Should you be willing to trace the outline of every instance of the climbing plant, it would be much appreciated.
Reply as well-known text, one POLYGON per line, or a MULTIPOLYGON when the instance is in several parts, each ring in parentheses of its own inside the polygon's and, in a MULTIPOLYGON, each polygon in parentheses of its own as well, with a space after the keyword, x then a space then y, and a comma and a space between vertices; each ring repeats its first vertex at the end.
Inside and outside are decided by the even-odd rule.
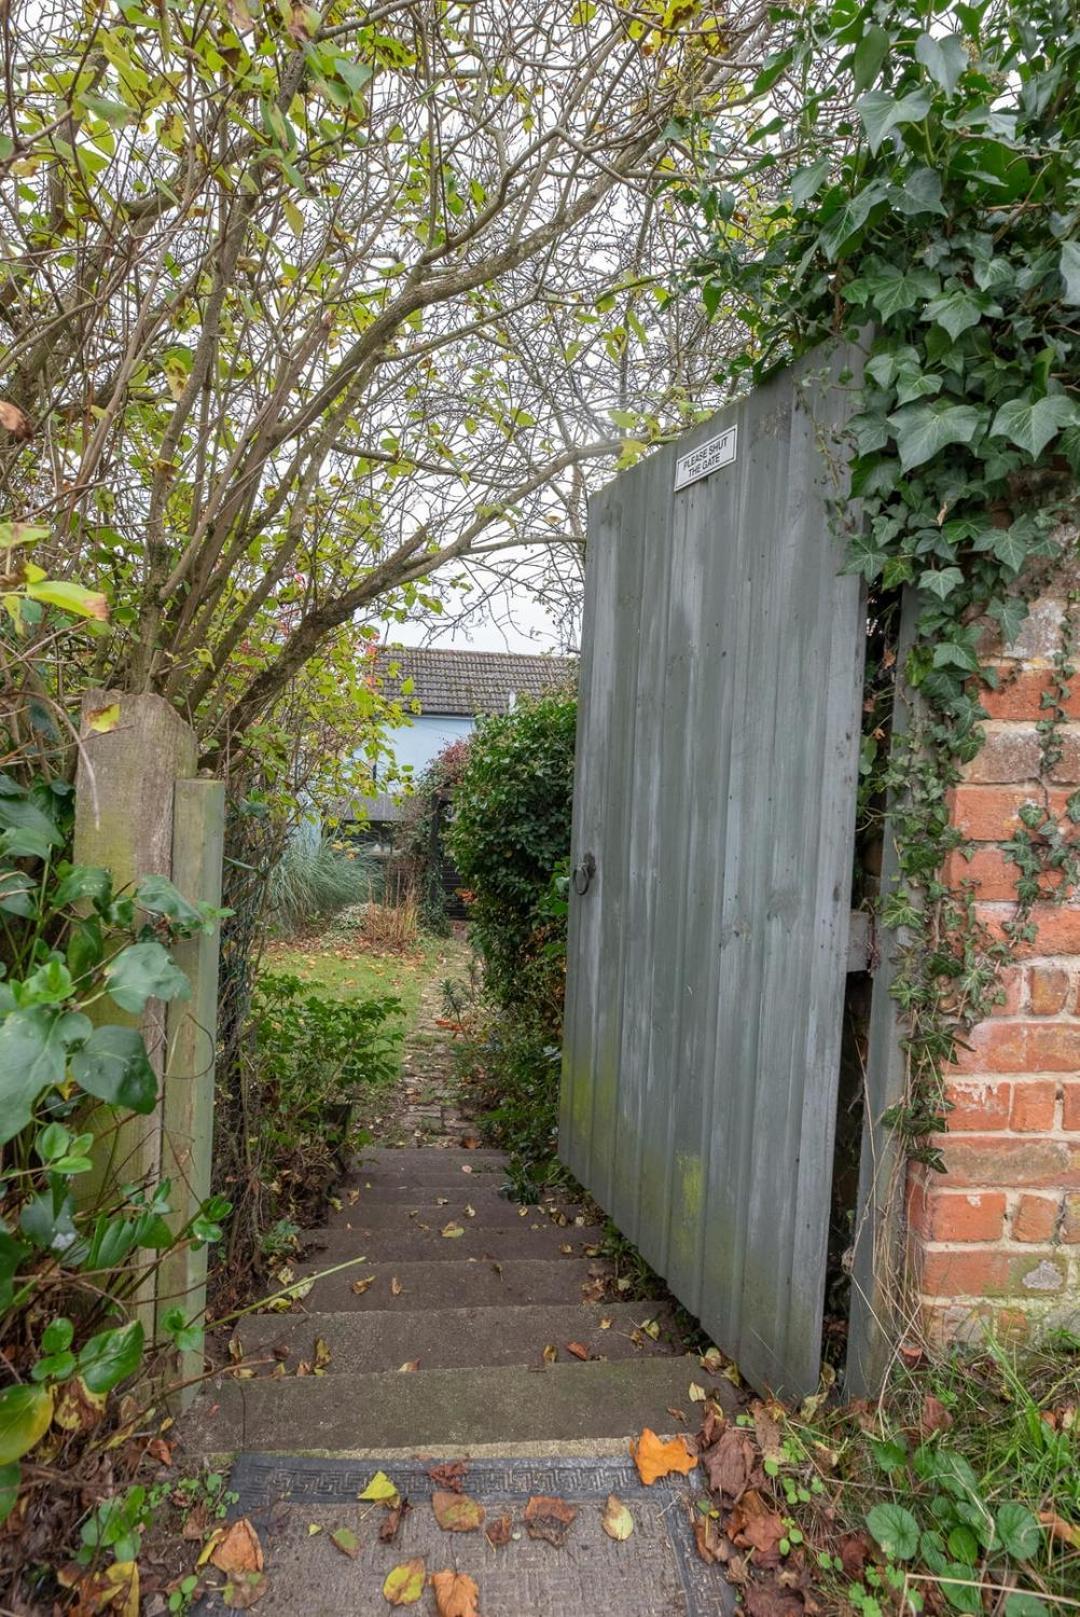
MULTIPOLYGON (((1070 828, 1080 821, 1080 794, 1074 794, 1060 823, 1047 810, 1047 793, 1027 806, 1007 852, 1018 866, 1018 911, 1004 937, 992 937, 977 922, 970 887, 943 882, 942 863, 962 839, 948 816, 947 791, 982 742, 980 689, 997 681, 992 655, 1019 633, 1032 592, 1075 551, 1076 478, 1080 472, 1080 99, 1080 14, 1070 0, 995 0, 947 5, 938 0, 819 1, 779 14, 786 35, 740 107, 713 119, 711 142, 718 174, 740 140, 751 155, 735 183, 705 175, 698 197, 710 241, 691 271, 713 316, 736 312, 748 328, 746 350, 726 375, 734 386, 834 338, 855 339, 866 354, 851 421, 851 500, 835 508, 846 537, 849 569, 862 573, 879 608, 901 585, 918 590, 919 613, 902 672, 920 699, 917 723, 877 769, 876 792, 893 796, 901 880, 883 915, 909 939, 894 990, 907 1016, 912 1092, 891 1118, 925 1159, 941 1166, 926 1138, 945 1125, 940 1072, 962 1035, 998 998, 997 969, 1029 927, 1032 904, 1073 893, 1078 869, 1070 828)), ((1044 774, 1054 766, 1072 666, 1072 597, 1041 730, 1044 774)))

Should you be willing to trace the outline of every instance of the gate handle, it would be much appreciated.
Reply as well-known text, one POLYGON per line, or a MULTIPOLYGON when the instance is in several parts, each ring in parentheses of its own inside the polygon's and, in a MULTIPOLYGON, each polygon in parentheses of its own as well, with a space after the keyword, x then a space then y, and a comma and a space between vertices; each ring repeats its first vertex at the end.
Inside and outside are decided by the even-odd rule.
POLYGON ((595 875, 597 866, 595 857, 591 852, 587 852, 579 865, 575 866, 572 875, 572 881, 574 892, 579 896, 583 896, 588 890, 595 875))

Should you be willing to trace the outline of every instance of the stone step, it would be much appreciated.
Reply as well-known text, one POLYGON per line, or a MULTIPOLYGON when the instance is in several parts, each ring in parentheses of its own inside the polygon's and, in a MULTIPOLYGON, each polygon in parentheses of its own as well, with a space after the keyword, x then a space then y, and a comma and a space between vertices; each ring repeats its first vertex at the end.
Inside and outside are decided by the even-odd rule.
MULTIPOLYGON (((451 1175, 444 1180, 416 1182, 388 1181, 383 1177, 372 1178, 350 1174, 334 1193, 342 1203, 342 1213, 348 1213, 357 1205, 377 1205, 403 1204, 410 1206, 433 1202, 439 1197, 458 1198, 460 1202, 478 1206, 481 1199, 498 1200, 511 1207, 518 1205, 508 1197, 500 1194, 505 1181, 498 1175, 473 1176, 451 1175), (360 1189, 357 1203, 348 1202, 349 1189, 360 1189)), ((334 1209, 327 1209, 327 1222, 340 1216, 334 1209)))
POLYGON ((314 1267, 322 1268, 362 1254, 373 1263, 397 1263, 428 1260, 439 1262, 458 1261, 472 1257, 495 1259, 585 1257, 583 1247, 594 1243, 601 1232, 558 1228, 550 1223, 534 1228, 524 1221, 491 1229, 462 1217, 445 1219, 426 1228, 417 1220, 405 1228, 346 1229, 311 1231, 304 1238, 305 1252, 296 1272, 310 1273, 314 1267), (459 1236, 445 1236, 440 1232, 448 1226, 463 1231, 459 1236))
MULTIPOLYGON (((404 1312, 450 1307, 510 1306, 538 1302, 581 1303, 583 1286, 592 1280, 593 1261, 562 1257, 555 1259, 474 1260, 359 1263, 318 1280, 299 1305, 309 1314, 390 1309, 404 1312), (355 1282, 374 1275, 374 1283, 359 1295, 351 1289, 355 1282), (393 1296, 390 1285, 395 1277, 401 1285, 400 1295, 393 1296)), ((294 1266, 296 1278, 329 1267, 325 1263, 294 1266)))
POLYGON ((437 1171, 460 1172, 463 1166, 471 1168, 474 1173, 500 1171, 507 1169, 509 1158, 504 1151, 483 1149, 467 1150, 455 1144, 440 1146, 434 1144, 416 1147, 366 1147, 357 1153, 353 1163, 353 1170, 358 1177, 388 1171, 392 1174, 420 1176, 437 1171))
POLYGON ((510 1366, 275 1379, 227 1380, 210 1384, 185 1423, 187 1442, 194 1453, 221 1453, 235 1450, 304 1452, 410 1448, 434 1453, 464 1449, 475 1444, 567 1441, 636 1436, 645 1425, 661 1433, 681 1428, 672 1408, 693 1416, 689 1390, 692 1381, 711 1391, 732 1412, 738 1399, 730 1382, 708 1378, 692 1355, 624 1361, 556 1364, 535 1369, 510 1366))
POLYGON ((498 1228, 522 1225, 563 1228, 597 1228, 596 1224, 577 1208, 562 1210, 567 1219, 566 1225, 556 1224, 551 1210, 543 1206, 522 1206, 488 1189, 460 1192, 455 1185, 451 1196, 427 1186, 414 1195, 390 1200, 373 1192, 365 1193, 353 1204, 343 1197, 341 1209, 328 1208, 321 1225, 327 1229, 363 1229, 391 1227, 404 1231, 418 1223, 441 1227, 451 1219, 478 1227, 498 1228), (583 1223, 575 1226, 573 1221, 580 1213, 583 1223))
MULTIPOLYGON (((555 1345, 558 1363, 574 1361, 566 1346, 571 1342, 586 1347, 592 1356, 613 1361, 672 1352, 668 1306, 639 1302, 602 1305, 559 1304, 447 1309, 406 1313, 385 1311, 368 1312, 361 1323, 355 1313, 333 1313, 308 1316, 264 1314, 248 1316, 239 1323, 234 1334, 248 1360, 273 1359, 274 1349, 290 1375, 299 1361, 313 1363, 316 1337, 325 1342, 330 1352, 329 1375, 396 1370, 407 1361, 419 1360, 421 1369, 541 1364, 546 1346, 555 1345), (661 1339, 655 1342, 639 1327, 653 1319, 661 1326, 661 1339)), ((257 1375, 269 1375, 273 1366, 269 1362, 257 1367, 257 1375)))

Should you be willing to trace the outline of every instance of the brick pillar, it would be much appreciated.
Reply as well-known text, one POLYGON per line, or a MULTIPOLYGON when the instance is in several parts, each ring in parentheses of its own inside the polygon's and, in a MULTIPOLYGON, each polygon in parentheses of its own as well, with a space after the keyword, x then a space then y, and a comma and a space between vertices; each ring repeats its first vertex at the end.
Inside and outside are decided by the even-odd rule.
MULTIPOLYGON (((991 1320, 1008 1336, 1025 1337, 1042 1325, 1080 1315, 1080 904, 1075 893, 1068 903, 1035 905, 1035 943, 1019 945, 1015 963, 1003 972, 1004 1002, 975 1027, 948 1078, 948 1133, 939 1138, 947 1173, 912 1164, 908 1182, 909 1247, 925 1327, 932 1340, 978 1336, 991 1320)), ((1063 754, 1048 780, 1041 780, 1039 723, 1048 717, 1041 697, 1050 684, 1053 655, 1060 649, 1063 603, 1051 596, 1037 600, 1017 642, 997 660, 1002 686, 979 697, 989 716, 984 746, 953 793, 953 820, 976 849, 970 861, 953 854, 945 875, 953 887, 967 879, 975 884, 976 914, 997 935, 1014 910, 1016 868, 998 846, 1017 831, 1022 804, 1040 802, 1074 836, 1078 834, 1066 815, 1066 801, 1080 783, 1080 673, 1072 680, 1063 754)))

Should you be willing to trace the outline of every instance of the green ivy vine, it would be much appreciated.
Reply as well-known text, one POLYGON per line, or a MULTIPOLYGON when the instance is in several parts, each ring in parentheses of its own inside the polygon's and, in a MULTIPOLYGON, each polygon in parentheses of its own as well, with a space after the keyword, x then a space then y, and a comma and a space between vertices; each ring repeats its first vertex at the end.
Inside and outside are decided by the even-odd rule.
MULTIPOLYGON (((1032 594, 1074 556, 1080 434, 1080 11, 1072 0, 999 0, 946 4, 938 0, 813 0, 772 12, 785 37, 741 105, 716 116, 704 137, 714 158, 697 197, 710 241, 690 271, 712 316, 742 321, 748 344, 726 378, 737 387, 832 339, 854 340, 866 353, 852 424, 851 492, 862 504, 845 510, 848 567, 865 577, 876 610, 904 585, 916 589, 921 610, 902 674, 919 699, 916 722, 874 764, 867 794, 891 798, 901 877, 881 916, 904 940, 894 992, 906 1016, 910 1093, 890 1117, 916 1155, 942 1166, 928 1137, 945 1127, 942 1069, 966 1031, 1001 998, 999 970, 1031 930, 1031 907, 1075 893, 1080 792, 1058 820, 1045 789, 1025 807, 1006 851, 1017 867, 1018 909, 1002 937, 979 924, 970 882, 944 883, 946 857, 964 842, 948 811, 948 792, 983 743, 981 691, 999 678, 988 657, 1019 634, 1032 594), (734 153, 751 153, 732 178, 734 153)), ((1046 694, 1040 735, 1044 778, 1058 763, 1073 657, 1071 610, 1046 694)))

